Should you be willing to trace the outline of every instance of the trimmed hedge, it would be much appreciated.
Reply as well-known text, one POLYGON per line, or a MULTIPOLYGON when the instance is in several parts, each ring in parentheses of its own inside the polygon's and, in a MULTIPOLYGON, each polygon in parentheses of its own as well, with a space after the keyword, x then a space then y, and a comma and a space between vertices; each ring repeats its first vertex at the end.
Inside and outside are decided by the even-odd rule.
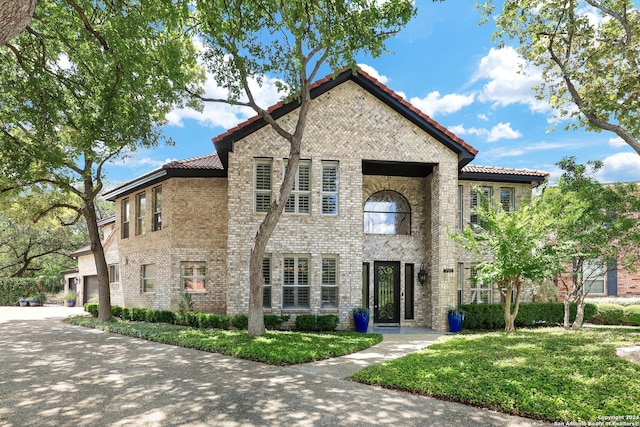
MULTIPOLYGON (((546 324, 554 325, 563 323, 564 315, 564 304, 561 302, 534 302, 532 303, 520 303, 518 315, 515 320, 515 327, 521 327, 536 326, 546 324)), ((460 309, 465 312, 464 329, 487 330, 503 329, 505 326, 502 304, 494 303, 496 304, 466 304, 460 305, 460 309)), ((584 321, 591 319, 598 311, 596 305, 586 302, 584 310, 584 321)), ((572 322, 575 318, 576 312, 576 305, 572 304, 570 311, 570 318, 572 322)))
POLYGON ((296 331, 332 331, 336 329, 339 323, 339 317, 333 314, 323 315, 304 314, 296 315, 295 326, 296 331))
POLYGON ((28 297, 41 292, 41 287, 34 278, 0 278, 0 306, 14 306, 19 305, 19 299, 28 297))
POLYGON ((604 325, 625 325, 640 326, 640 305, 624 306, 613 304, 597 304, 598 313, 589 321, 592 323, 604 325))
POLYGON ((245 314, 239 314, 232 317, 231 321, 231 325, 236 329, 243 330, 247 330, 248 328, 248 316, 245 314))
POLYGON ((264 320, 265 328, 271 330, 276 329, 280 329, 285 322, 289 321, 290 317, 289 315, 285 315, 281 316, 277 315, 269 314, 264 316, 264 320))

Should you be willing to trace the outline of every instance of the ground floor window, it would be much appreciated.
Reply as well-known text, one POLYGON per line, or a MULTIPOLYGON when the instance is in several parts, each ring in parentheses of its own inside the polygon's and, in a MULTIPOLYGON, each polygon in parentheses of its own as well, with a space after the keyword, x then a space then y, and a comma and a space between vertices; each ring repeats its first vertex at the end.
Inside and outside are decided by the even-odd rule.
POLYGON ((331 257, 322 257, 322 279, 321 292, 321 308, 338 308, 338 274, 337 270, 338 266, 337 257, 331 255, 331 257))
POLYGON ((487 284, 482 282, 478 277, 478 273, 477 268, 471 267, 470 272, 470 280, 472 284, 471 291, 471 303, 492 303, 492 288, 491 284, 487 284))
POLYGON ((405 319, 410 320, 414 319, 414 264, 405 264, 405 319))
POLYGON ((271 283, 271 257, 266 255, 263 259, 262 268, 263 290, 263 308, 267 309, 271 309, 272 288, 271 283))
POLYGON ((141 289, 143 293, 155 292, 156 264, 146 264, 141 266, 141 289))
POLYGON ((120 275, 119 269, 119 265, 117 264, 112 264, 108 266, 109 272, 109 282, 110 284, 115 283, 119 283, 120 281, 119 275, 120 275))
POLYGON ((193 292, 206 292, 206 262, 197 262, 189 261, 187 262, 181 262, 181 282, 184 291, 193 292))
POLYGON ((605 262, 595 259, 588 259, 583 261, 582 269, 583 279, 583 292, 593 294, 605 294, 606 274, 606 270, 607 270, 605 262))
POLYGON ((310 309, 309 266, 309 256, 288 255, 283 257, 283 308, 288 309, 310 309))
POLYGON ((370 267, 370 263, 363 263, 362 270, 362 307, 369 307, 369 295, 370 267))

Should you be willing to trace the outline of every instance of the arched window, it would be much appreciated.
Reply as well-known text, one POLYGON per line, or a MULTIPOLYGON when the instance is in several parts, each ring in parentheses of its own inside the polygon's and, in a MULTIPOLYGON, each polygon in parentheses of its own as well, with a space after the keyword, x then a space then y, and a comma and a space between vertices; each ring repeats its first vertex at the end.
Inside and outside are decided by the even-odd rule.
POLYGON ((407 235, 411 235, 411 209, 409 203, 403 195, 394 191, 385 190, 372 194, 366 202, 364 208, 364 232, 368 234, 407 235))

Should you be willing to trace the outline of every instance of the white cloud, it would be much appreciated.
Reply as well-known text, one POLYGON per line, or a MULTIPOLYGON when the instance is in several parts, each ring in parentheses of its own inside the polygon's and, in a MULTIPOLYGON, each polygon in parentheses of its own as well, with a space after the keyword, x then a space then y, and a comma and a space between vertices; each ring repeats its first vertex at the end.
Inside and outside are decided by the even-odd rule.
POLYGON ((476 117, 480 120, 484 121, 488 121, 489 119, 487 115, 483 113, 479 114, 476 117))
MULTIPOLYGON (((255 115, 255 111, 248 107, 233 106, 223 103, 209 102, 205 102, 204 107, 202 112, 189 108, 174 109, 165 116, 169 125, 183 127, 183 119, 192 119, 197 121, 201 125, 211 127, 219 126, 227 129, 235 126, 239 123, 255 115)), ((277 79, 266 76, 262 78, 262 83, 260 86, 256 79, 251 79, 249 85, 257 104, 266 109, 270 106, 276 103, 281 99, 281 95, 278 91, 276 85, 277 79)), ((203 96, 208 98, 227 99, 227 90, 217 85, 211 74, 207 73, 207 77, 204 87, 205 92, 203 96)))
POLYGON ((634 152, 624 152, 622 153, 617 153, 611 156, 607 157, 603 160, 604 166, 595 175, 596 179, 601 182, 617 182, 640 181, 640 156, 634 152))
POLYGON ((516 139, 522 137, 522 133, 511 128, 511 123, 504 123, 500 122, 491 129, 471 127, 472 128, 466 128, 462 125, 458 125, 449 127, 452 132, 457 135, 475 135, 484 139, 488 142, 493 142, 504 139, 516 139))
POLYGON ((613 147, 623 147, 627 145, 627 144, 622 138, 618 137, 614 137, 609 139, 609 145, 611 145, 613 147))
POLYGON ((128 155, 123 158, 110 162, 111 165, 119 167, 135 168, 144 167, 158 168, 165 164, 177 160, 175 159, 168 158, 164 160, 154 159, 144 155, 138 158, 135 153, 132 154, 128 155))
POLYGON ((361 63, 362 64, 357 64, 359 68, 360 68, 365 72, 380 82, 386 85, 390 79, 386 76, 381 74, 373 67, 367 64, 361 63))
POLYGON ((498 106, 506 106, 512 104, 525 104, 534 112, 543 113, 551 111, 551 107, 547 102, 536 99, 532 87, 541 82, 541 73, 539 69, 527 65, 525 60, 511 47, 508 46, 500 49, 492 48, 489 53, 480 60, 477 71, 472 79, 472 83, 482 80, 488 80, 477 99, 484 102, 490 102, 498 106))
POLYGON ((426 114, 433 117, 438 114, 450 114, 456 112, 465 107, 472 104, 475 98, 474 94, 469 95, 449 94, 443 96, 437 91, 433 91, 423 98, 414 97, 410 99, 410 103, 412 104, 426 114))

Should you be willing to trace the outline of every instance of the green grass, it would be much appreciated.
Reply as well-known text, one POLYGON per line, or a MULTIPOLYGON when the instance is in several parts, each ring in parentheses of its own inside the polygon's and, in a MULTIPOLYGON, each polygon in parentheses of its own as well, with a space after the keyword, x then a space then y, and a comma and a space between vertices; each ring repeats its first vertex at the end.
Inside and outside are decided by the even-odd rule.
POLYGON ((640 365, 615 357, 615 348, 640 344, 640 329, 624 327, 589 327, 577 332, 568 332, 561 328, 521 330, 510 336, 500 332, 445 337, 422 351, 379 365, 367 367, 353 376, 353 380, 493 409, 512 414, 551 421, 576 422, 586 423, 603 421, 608 416, 629 416, 624 421, 640 424, 640 365))
POLYGON ((383 337, 379 334, 364 334, 352 332, 309 333, 274 331, 267 331, 265 335, 258 337, 249 337, 246 330, 230 330, 198 329, 168 324, 124 321, 117 319, 105 323, 91 317, 80 316, 67 319, 69 323, 157 342, 227 355, 274 365, 286 365, 303 363, 341 356, 360 351, 380 342, 383 337))

